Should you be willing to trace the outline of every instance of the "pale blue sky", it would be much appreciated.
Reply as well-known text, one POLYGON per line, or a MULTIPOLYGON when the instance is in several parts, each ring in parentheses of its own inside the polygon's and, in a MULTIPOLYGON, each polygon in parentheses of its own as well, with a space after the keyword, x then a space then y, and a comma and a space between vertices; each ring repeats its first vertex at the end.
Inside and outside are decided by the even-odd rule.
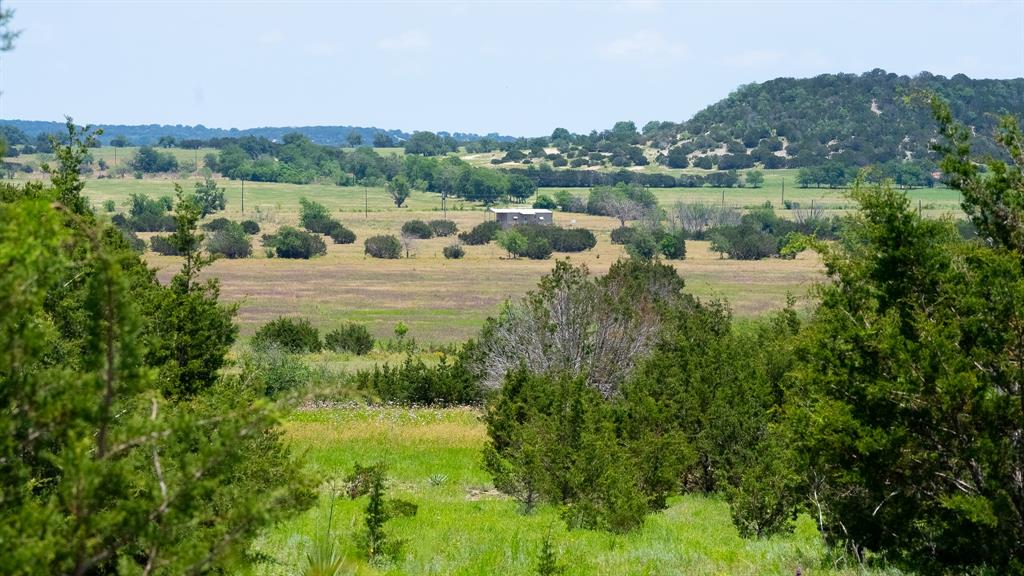
POLYGON ((948 76, 961 72, 975 78, 1024 77, 1024 0, 984 2, 793 2, 465 3, 207 2, 84 2, 4 1, 16 11, 13 28, 25 30, 13 51, 0 56, 0 117, 58 121, 67 113, 82 123, 203 124, 212 128, 339 124, 401 129, 539 135, 561 126, 577 132, 608 128, 617 120, 683 120, 745 83, 783 76, 804 77, 833 72, 862 72, 877 68, 908 75, 924 70, 948 76))

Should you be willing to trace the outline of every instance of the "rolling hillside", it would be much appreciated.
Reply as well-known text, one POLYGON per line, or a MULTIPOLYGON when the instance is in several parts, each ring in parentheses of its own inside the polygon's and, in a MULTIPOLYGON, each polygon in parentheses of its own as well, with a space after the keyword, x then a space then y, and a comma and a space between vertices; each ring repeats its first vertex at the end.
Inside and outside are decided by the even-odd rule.
POLYGON ((928 145, 935 132, 935 124, 922 95, 933 92, 948 100, 955 116, 974 128, 980 139, 978 153, 995 154, 991 136, 998 114, 1007 112, 1024 117, 1024 78, 1005 80, 974 80, 961 74, 948 78, 923 72, 913 77, 901 76, 877 69, 863 74, 830 74, 804 79, 782 78, 742 86, 726 98, 706 108, 683 123, 651 123, 644 127, 644 142, 650 146, 666 151, 676 146, 692 160, 704 155, 733 156, 725 161, 739 169, 758 161, 768 167, 795 167, 819 165, 831 159, 848 166, 860 166, 897 160, 927 160, 930 156, 928 145))

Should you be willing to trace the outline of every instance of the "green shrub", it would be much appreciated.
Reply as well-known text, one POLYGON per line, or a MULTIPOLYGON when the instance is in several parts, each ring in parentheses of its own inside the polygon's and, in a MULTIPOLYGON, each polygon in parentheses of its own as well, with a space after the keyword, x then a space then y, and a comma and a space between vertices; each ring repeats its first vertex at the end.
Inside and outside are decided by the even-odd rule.
POLYGON ((366 327, 360 324, 348 323, 347 324, 325 335, 324 342, 324 347, 328 349, 340 352, 350 352, 357 355, 364 355, 368 353, 372 350, 374 344, 374 340, 366 327))
POLYGON ((180 255, 178 249, 169 240, 167 236, 160 235, 156 235, 150 238, 150 246, 153 252, 167 256, 176 256, 180 255))
POLYGON ((317 233, 326 234, 330 227, 333 221, 326 207, 314 201, 310 201, 303 197, 300 200, 300 215, 299 222, 301 227, 311 232, 317 233))
POLYGON ((687 235, 685 229, 679 228, 672 231, 660 231, 657 238, 660 252, 666 259, 675 260, 682 260, 686 258, 686 241, 687 235))
POLYGON ((374 258, 391 259, 396 259, 401 256, 402 248, 400 241, 394 235, 380 235, 367 238, 364 242, 364 253, 374 258))
POLYGON ((258 223, 252 220, 245 220, 240 223, 242 227, 246 234, 253 235, 260 233, 260 227, 258 223))
POLYGON ((347 228, 338 221, 332 220, 329 226, 328 226, 326 234, 333 240, 335 244, 351 244, 355 242, 356 236, 354 232, 347 228))
POLYGON ((629 244, 633 237, 635 230, 635 228, 623 226, 615 229, 610 233, 612 243, 623 245, 629 244))
POLYGON ((460 259, 464 257, 465 253, 465 249, 461 245, 456 243, 457 244, 452 244, 443 248, 443 254, 446 259, 460 259))
POLYGON ((779 240, 768 232, 747 224, 741 224, 736 226, 723 226, 712 229, 707 235, 711 242, 711 249, 722 254, 728 254, 730 258, 738 260, 758 260, 779 254, 779 240))
POLYGON ((404 223, 401 228, 402 234, 408 236, 419 239, 428 239, 433 237, 433 231, 429 224, 421 220, 411 220, 404 223))
POLYGON ((407 356, 403 364, 396 366, 389 365, 377 366, 371 371, 359 371, 355 377, 355 383, 359 389, 370 393, 380 400, 419 405, 468 405, 479 404, 484 396, 477 374, 470 366, 467 351, 460 351, 457 355, 443 354, 437 365, 429 366, 421 360, 407 356))
POLYGON ((546 209, 553 210, 557 208, 557 205, 554 199, 547 195, 543 194, 538 195, 537 199, 533 202, 532 207, 536 209, 546 209))
POLYGON ((454 235, 457 231, 457 227, 456 223, 450 220, 444 220, 439 219, 428 222, 434 236, 441 237, 446 237, 454 235))
POLYGON ((531 375, 523 369, 509 374, 485 413, 490 441, 484 451, 484 465, 499 490, 516 498, 526 512, 541 501, 563 506, 562 516, 571 528, 586 528, 625 532, 640 526, 647 512, 665 505, 666 488, 659 483, 645 481, 643 472, 656 468, 660 475, 678 478, 680 454, 685 454, 685 445, 679 445, 674 437, 668 435, 652 441, 643 437, 631 438, 618 427, 614 402, 604 398, 581 377, 531 375), (647 462, 651 451, 648 441, 667 450, 657 464, 647 462))
POLYGON ((103 206, 105 211, 109 213, 115 212, 116 208, 116 204, 113 199, 108 199, 103 202, 103 206))
POLYGON ((326 245, 320 237, 292 227, 286 226, 278 230, 276 234, 263 236, 264 246, 273 248, 277 256, 282 258, 305 259, 326 254, 326 245))
POLYGON ((260 327, 253 336, 252 343, 255 348, 264 349, 275 347, 290 353, 317 352, 322 348, 318 330, 306 318, 294 319, 281 317, 260 327))
POLYGON ((206 231, 210 232, 214 232, 223 230, 234 224, 232 221, 224 217, 218 217, 202 225, 201 228, 206 231))
POLYGON ((230 259, 245 258, 251 255, 252 251, 251 241, 240 224, 228 221, 226 226, 212 233, 206 240, 206 248, 212 254, 220 255, 230 259))
POLYGON ((556 576, 565 572, 565 567, 560 564, 553 545, 550 533, 547 533, 544 538, 540 549, 537 556, 537 563, 536 572, 538 576, 556 576))
POLYGON ((500 230, 495 236, 496 243, 504 249, 513 258, 517 258, 525 253, 528 243, 527 238, 515 228, 510 228, 506 230, 500 230))
POLYGON ((579 252, 593 248, 596 244, 596 238, 593 233, 586 229, 582 228, 567 229, 552 225, 530 225, 519 225, 515 229, 529 240, 539 238, 546 240, 551 249, 556 252, 579 252))
POLYGON ((476 226, 467 232, 463 232, 458 235, 459 239, 464 243, 470 245, 481 245, 486 244, 494 239, 497 233, 501 228, 500 224, 495 221, 487 221, 476 226))
POLYGON ((407 501, 396 499, 385 500, 386 480, 386 471, 384 465, 380 463, 365 468, 356 462, 354 472, 345 478, 346 491, 350 499, 368 496, 367 506, 364 510, 364 527, 357 535, 359 547, 369 560, 373 561, 385 559, 394 561, 399 557, 405 541, 393 537, 385 531, 385 523, 394 518, 415 516, 418 510, 418 505, 407 501))
POLYGON ((310 367, 298 357, 274 346, 263 348, 255 348, 243 354, 240 359, 240 366, 244 374, 250 375, 250 382, 267 397, 273 397, 303 389, 314 378, 310 367))
POLYGON ((545 238, 537 236, 528 237, 526 247, 522 255, 530 259, 539 260, 548 259, 552 253, 552 249, 549 241, 545 238))
POLYGON ((626 246, 627 253, 633 258, 644 260, 650 260, 659 254, 659 246, 652 232, 644 228, 637 228, 631 236, 630 242, 626 246))

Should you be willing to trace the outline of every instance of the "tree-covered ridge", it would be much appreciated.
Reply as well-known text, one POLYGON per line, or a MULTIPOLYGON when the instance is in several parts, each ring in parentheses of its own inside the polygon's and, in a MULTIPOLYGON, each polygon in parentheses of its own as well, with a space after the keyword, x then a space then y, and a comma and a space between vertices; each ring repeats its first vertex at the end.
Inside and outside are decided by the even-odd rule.
MULTIPOLYGON (((155 124, 139 125, 97 124, 97 128, 105 132, 99 139, 105 145, 116 145, 115 139, 125 139, 130 145, 157 145, 162 138, 170 137, 176 140, 208 140, 220 138, 239 138, 248 136, 273 140, 282 140, 286 134, 298 133, 319 144, 335 146, 356 145, 370 145, 383 136, 391 146, 409 139, 414 134, 403 130, 341 125, 329 125, 286 127, 269 126, 243 129, 235 128, 213 128, 202 125, 165 125, 155 124), (354 143, 356 135, 360 140, 354 143)), ((45 136, 61 132, 64 122, 12 119, 1 119, 0 124, 14 128, 33 139, 40 135, 45 136)), ((483 136, 477 134, 456 132, 452 133, 441 132, 440 135, 450 137, 461 142, 469 142, 485 137, 494 140, 505 140, 510 138, 494 133, 483 136)))
POLYGON ((960 73, 950 78, 923 72, 913 77, 901 76, 878 69, 862 74, 828 74, 806 79, 782 78, 744 85, 721 101, 702 110, 685 123, 648 123, 643 132, 648 143, 667 152, 676 148, 693 160, 704 155, 718 155, 718 163, 727 155, 750 157, 738 163, 760 162, 769 167, 793 167, 818 166, 831 159, 847 166, 863 166, 897 160, 926 160, 934 165, 935 157, 929 150, 929 144, 937 135, 928 109, 916 95, 923 93, 937 94, 948 102, 955 116, 962 119, 978 135, 976 151, 983 156, 999 152, 992 138, 999 113, 1024 114, 1024 78, 1002 80, 972 79, 960 73))

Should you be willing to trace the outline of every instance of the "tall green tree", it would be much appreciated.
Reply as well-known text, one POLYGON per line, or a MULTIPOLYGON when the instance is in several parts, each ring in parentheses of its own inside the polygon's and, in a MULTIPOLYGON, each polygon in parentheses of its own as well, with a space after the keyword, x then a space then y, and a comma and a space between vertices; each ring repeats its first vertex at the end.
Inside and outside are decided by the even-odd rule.
MULTIPOLYGON (((252 560, 246 555, 253 539, 263 527, 308 507, 312 501, 311 481, 304 468, 285 447, 276 428, 279 410, 258 398, 257 374, 225 375, 218 372, 234 332, 229 313, 216 302, 216 294, 195 279, 203 261, 194 230, 199 208, 179 205, 177 243, 192 255, 168 288, 158 284, 152 271, 131 251, 120 232, 68 208, 60 201, 80 189, 69 175, 64 189, 34 185, 16 189, 6 185, 0 199, 0 284, 5 310, 0 322, 0 472, 0 574, 178 574, 234 571, 252 560), (203 316, 217 316, 212 326, 203 316), (164 313, 172 308, 181 318, 164 313)), ((74 162, 74 153, 59 150, 58 158, 74 162)))
POLYGON ((411 187, 405 176, 398 175, 386 184, 386 189, 389 195, 392 199, 396 207, 401 208, 411 193, 411 187))
POLYGON ((853 552, 873 551, 906 568, 922 574, 981 573, 1024 574, 1024 455, 1019 441, 1024 431, 1024 307, 1024 281, 1018 253, 1000 245, 962 241, 948 222, 921 219, 902 192, 878 186, 853 190, 862 212, 849 224, 843 243, 821 249, 830 281, 820 289, 821 302, 798 349, 799 365, 790 395, 787 431, 800 457, 814 511, 830 541, 847 544, 853 552))
POLYGON ((55 168, 43 163, 42 169, 50 175, 53 187, 60 192, 60 202, 75 214, 82 215, 90 212, 87 202, 81 195, 84 185, 79 176, 81 166, 90 153, 88 149, 96 144, 96 137, 102 134, 102 130, 93 130, 91 126, 80 127, 74 124, 71 117, 66 117, 66 136, 56 137, 51 135, 50 140, 58 164, 55 168))

